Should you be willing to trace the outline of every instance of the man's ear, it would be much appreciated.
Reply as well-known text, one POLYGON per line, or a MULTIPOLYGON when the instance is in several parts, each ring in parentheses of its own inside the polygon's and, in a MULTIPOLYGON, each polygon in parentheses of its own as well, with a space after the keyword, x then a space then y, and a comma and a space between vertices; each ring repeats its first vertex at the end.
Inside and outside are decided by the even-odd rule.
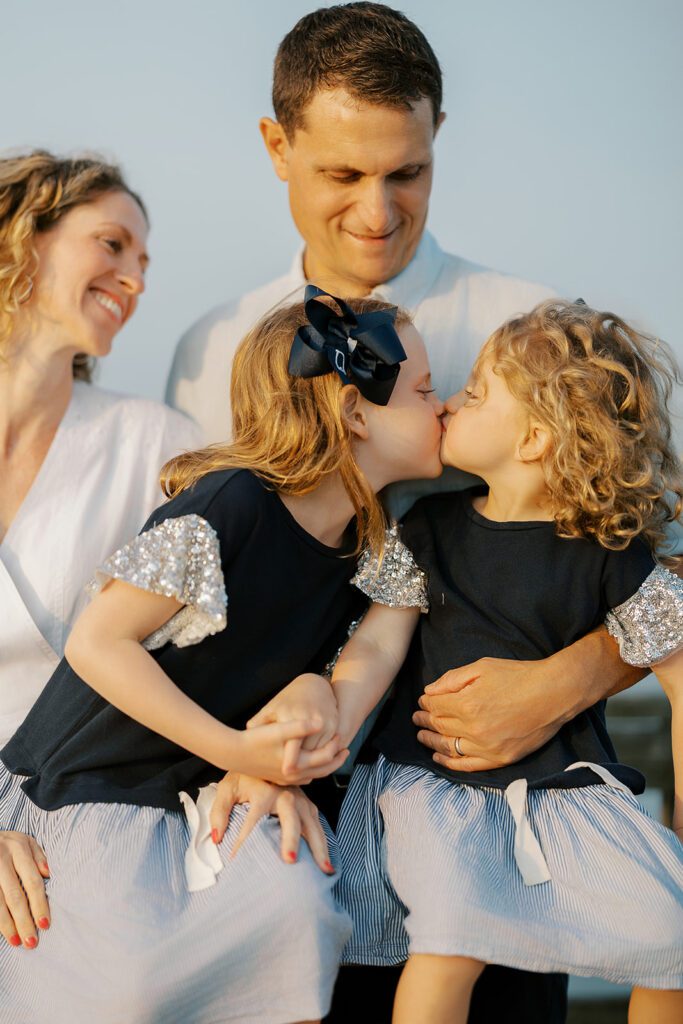
POLYGON ((290 145, 282 125, 269 117, 262 117, 259 122, 259 129, 276 173, 282 181, 288 181, 288 161, 290 145))
POLYGON ((366 403, 355 385, 345 385, 341 391, 340 403, 342 418, 353 436, 364 441, 369 435, 369 430, 366 403))
POLYGON ((518 457, 522 462, 536 462, 544 455, 550 444, 550 435, 548 431, 541 423, 531 421, 527 434, 525 438, 519 446, 517 451, 518 457))

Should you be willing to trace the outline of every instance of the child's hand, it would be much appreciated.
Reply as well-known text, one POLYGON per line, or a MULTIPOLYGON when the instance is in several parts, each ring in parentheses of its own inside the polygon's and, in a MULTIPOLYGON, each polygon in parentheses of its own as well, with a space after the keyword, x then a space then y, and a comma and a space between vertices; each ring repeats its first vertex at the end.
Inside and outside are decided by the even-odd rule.
POLYGON ((221 842, 229 823, 232 810, 236 804, 250 804, 244 823, 230 854, 231 859, 235 857, 240 847, 259 820, 265 816, 274 815, 279 818, 281 830, 281 856, 284 861, 291 864, 296 863, 300 839, 304 837, 319 868, 327 874, 334 874, 326 838, 320 823, 318 809, 298 787, 281 787, 259 779, 233 772, 229 772, 218 785, 210 814, 212 837, 215 843, 221 842))
POLYGON ((318 730, 300 741, 295 740, 288 744, 285 760, 283 766, 286 771, 295 767, 298 763, 300 750, 309 751, 322 748, 338 733, 338 711, 335 696, 329 681, 323 677, 312 673, 306 673, 297 677, 265 705, 247 724, 247 729, 269 723, 290 721, 294 719, 310 721, 318 726, 318 730))
POLYGON ((230 769, 281 785, 301 785, 335 772, 345 761, 349 753, 348 749, 342 748, 338 735, 333 736, 324 746, 312 751, 301 750, 301 741, 319 731, 316 723, 298 720, 257 726, 238 734, 237 748, 231 758, 230 769))

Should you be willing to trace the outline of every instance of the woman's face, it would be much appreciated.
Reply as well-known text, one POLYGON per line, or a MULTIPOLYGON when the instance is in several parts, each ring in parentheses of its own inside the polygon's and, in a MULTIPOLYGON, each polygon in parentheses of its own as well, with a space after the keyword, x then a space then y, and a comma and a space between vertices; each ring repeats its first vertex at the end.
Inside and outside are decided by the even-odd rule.
POLYGON ((367 408, 374 456, 382 467, 386 483, 400 480, 438 477, 442 471, 440 452, 442 429, 440 417, 443 411, 443 405, 432 388, 430 368, 423 340, 413 324, 406 324, 398 328, 398 333, 408 358, 403 362, 389 402, 385 407, 369 404, 367 408))
POLYGON ((149 261, 146 251, 148 227, 144 214, 133 198, 123 191, 106 193, 90 202, 75 207, 65 214, 54 227, 37 235, 35 241, 39 263, 31 296, 26 308, 42 335, 51 339, 56 349, 67 349, 99 357, 109 353, 115 335, 134 312, 140 295, 144 289, 144 273, 149 261))

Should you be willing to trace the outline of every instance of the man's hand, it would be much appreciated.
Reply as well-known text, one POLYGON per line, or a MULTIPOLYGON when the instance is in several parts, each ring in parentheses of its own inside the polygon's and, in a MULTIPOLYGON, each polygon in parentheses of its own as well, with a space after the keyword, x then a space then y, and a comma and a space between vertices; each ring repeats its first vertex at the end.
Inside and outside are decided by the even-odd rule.
POLYGON ((547 682, 547 662, 525 662, 501 659, 485 658, 464 667, 446 672, 439 680, 427 687, 419 702, 422 709, 414 714, 413 721, 419 727, 418 740, 435 752, 434 761, 453 770, 466 772, 487 770, 516 762, 551 738, 562 723, 557 721, 544 722, 545 701, 542 707, 538 706, 537 683, 542 682, 544 669, 547 682), (459 739, 464 756, 458 756, 454 746, 455 737, 459 739))
POLYGON ((49 908, 43 881, 49 876, 49 870, 44 852, 33 838, 18 832, 2 831, 0 835, 0 933, 10 945, 32 949, 38 944, 38 929, 46 930, 50 923, 49 908))
POLYGON ((281 856, 284 861, 291 864, 296 862, 301 837, 307 842, 316 863, 327 874, 334 873, 324 832, 320 823, 318 809, 298 787, 280 787, 253 777, 229 772, 218 785, 210 814, 212 837, 215 843, 221 842, 229 823, 234 805, 246 803, 250 805, 244 823, 231 852, 231 859, 235 857, 240 847, 261 818, 270 815, 279 817, 281 829, 281 856))

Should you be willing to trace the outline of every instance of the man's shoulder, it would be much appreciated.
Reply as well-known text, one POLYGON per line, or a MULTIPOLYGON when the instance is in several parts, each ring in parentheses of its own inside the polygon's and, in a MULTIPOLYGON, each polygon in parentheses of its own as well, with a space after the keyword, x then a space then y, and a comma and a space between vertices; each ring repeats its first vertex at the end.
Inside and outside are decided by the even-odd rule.
POLYGON ((475 296, 490 299, 495 303, 500 302, 507 306, 511 303, 519 302, 520 311, 529 309, 533 305, 544 300, 557 297, 556 290, 545 284, 520 277, 512 273, 501 271, 448 252, 444 252, 440 283, 450 284, 454 288, 462 288, 475 296))
POLYGON ((222 339, 226 339, 239 341, 254 324, 272 308, 290 299, 294 300, 300 290, 295 284, 291 273, 286 273, 277 278, 213 308, 188 328, 181 338, 179 346, 192 347, 205 343, 212 336, 220 335, 222 339))

